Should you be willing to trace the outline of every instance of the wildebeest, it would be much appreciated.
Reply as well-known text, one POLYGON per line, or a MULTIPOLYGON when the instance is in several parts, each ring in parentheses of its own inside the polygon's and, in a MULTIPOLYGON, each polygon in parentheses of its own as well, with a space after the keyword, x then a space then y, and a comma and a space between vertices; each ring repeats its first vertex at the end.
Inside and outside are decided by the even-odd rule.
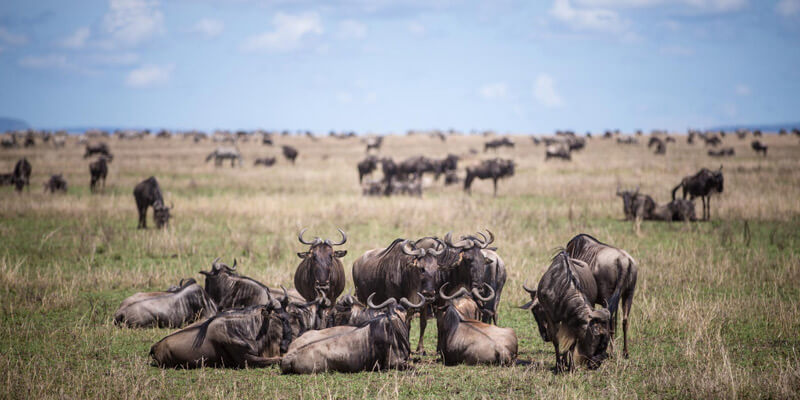
MULTIPOLYGON (((388 247, 369 250, 359 257, 353 264, 352 274, 357 298, 363 302, 371 295, 375 295, 376 301, 384 301, 388 299, 398 300, 405 297, 415 302, 421 301, 430 302, 434 300, 437 288, 442 284, 445 278, 444 272, 440 270, 440 257, 445 253, 446 247, 442 242, 435 238, 431 238, 437 245, 433 248, 422 248, 408 240, 402 239, 396 239, 388 247), (420 293, 423 297, 419 298, 420 293)), ((428 311, 426 306, 420 313, 420 338, 417 349, 418 353, 424 351, 423 336, 427 323, 428 311)), ((414 313, 408 313, 409 323, 414 313)))
MULTIPOLYGON (((270 288, 253 279, 236 273, 237 260, 232 266, 219 262, 219 257, 212 262, 211 271, 199 271, 205 278, 205 289, 217 305, 220 310, 254 305, 265 304, 269 299, 274 298, 281 294, 280 290, 270 288)), ((294 290, 289 292, 290 299, 294 302, 302 302, 306 300, 294 290)))
POLYGON ((359 184, 361 184, 364 176, 371 174, 377 167, 378 158, 374 156, 368 156, 357 164, 357 168, 359 176, 359 184))
MULTIPOLYGON (((405 310, 393 297, 378 305, 373 304, 373 294, 367 300, 367 305, 374 314, 370 319, 357 326, 340 326, 308 332, 292 342, 288 350, 281 360, 281 372, 286 373, 316 373, 328 371, 353 372, 368 370, 403 369, 407 367, 407 361, 410 354, 409 329, 405 322, 405 310), (383 308, 384 312, 375 312, 383 308)), ((418 308, 422 304, 413 304, 401 298, 402 305, 418 308)))
POLYGON ((707 153, 709 156, 716 157, 734 156, 735 152, 734 148, 730 147, 726 148, 724 148, 717 150, 709 149, 707 153))
POLYGON ((617 195, 623 198, 624 214, 626 220, 640 219, 645 220, 672 221, 695 221, 694 204, 691 200, 677 199, 665 204, 658 205, 649 195, 639 194, 638 186, 635 191, 621 191, 617 188, 617 195))
POLYGON ((317 300, 321 291, 327 298, 335 302, 339 295, 343 292, 345 284, 345 275, 343 266, 340 259, 346 255, 347 250, 333 250, 333 247, 342 245, 347 242, 347 237, 343 230, 338 229, 342 237, 341 242, 335 243, 328 239, 323 240, 317 236, 310 242, 303 239, 303 234, 308 229, 302 229, 298 235, 299 242, 310 246, 308 251, 296 253, 302 260, 295 271, 294 278, 294 284, 299 293, 308 301, 317 300))
POLYGON ((44 191, 52 193, 58 192, 62 192, 67 193, 67 181, 63 178, 62 174, 53 174, 50 178, 44 185, 44 191))
POLYGON ((262 165, 266 167, 269 167, 275 164, 276 160, 276 157, 264 157, 262 158, 256 158, 255 162, 254 163, 255 166, 262 165))
POLYGON ((238 161, 240 167, 242 166, 243 160, 241 154, 237 148, 233 147, 218 147, 206 157, 206 163, 213 158, 216 166, 221 166, 224 160, 231 160, 231 167, 235 167, 235 162, 238 161))
POLYGON ((504 146, 507 147, 514 148, 515 145, 513 141, 506 137, 496 139, 485 142, 484 149, 484 153, 490 149, 497 149, 504 146))
POLYGON ((24 157, 15 164, 13 172, 14 179, 13 180, 14 185, 17 192, 21 192, 24 186, 30 187, 30 178, 32 171, 32 167, 29 161, 24 157))
POLYGON ((290 161, 294 164, 296 159, 298 155, 298 150, 292 146, 284 145, 282 147, 282 152, 285 158, 290 161))
POLYGON ((109 160, 113 158, 113 156, 110 152, 109 146, 105 143, 98 143, 93 145, 91 144, 87 144, 85 150, 84 158, 87 158, 95 154, 99 154, 104 156, 108 158, 109 160))
POLYGON ((652 212, 648 219, 664 221, 696 221, 695 207, 693 201, 685 199, 676 199, 666 204, 656 206, 652 212))
POLYGON ((165 291, 157 292, 142 292, 134 294, 123 301, 114 315, 114 324, 137 328, 156 327, 165 327, 176 328, 201 318, 209 318, 217 313, 216 305, 203 288, 193 279, 181 280, 180 284, 165 291))
POLYGON ((622 144, 633 145, 638 144, 638 140, 631 136, 628 136, 624 137, 619 137, 617 138, 617 142, 618 144, 622 144))
POLYGON ((637 218, 644 219, 649 219, 656 205, 653 199, 649 195, 639 194, 639 186, 633 191, 626 190, 622 192, 618 186, 616 195, 623 199, 623 209, 626 220, 632 220, 637 218))
POLYGON ((400 180, 415 179, 420 179, 425 172, 436 172, 436 168, 434 160, 424 156, 417 156, 415 157, 411 157, 403 161, 397 165, 397 176, 400 180))
POLYGON ((459 158, 457 155, 452 154, 448 154, 444 159, 438 160, 433 160, 434 171, 435 173, 434 179, 438 181, 440 175, 445 174, 452 172, 454 173, 457 169, 459 158))
POLYGON ((514 175, 515 166, 514 161, 507 159, 497 159, 485 160, 479 165, 467 168, 467 174, 464 183, 464 190, 471 194, 471 185, 475 178, 483 180, 488 179, 493 179, 494 197, 497 193, 497 183, 499 179, 510 177, 514 175))
POLYGON ((546 146, 545 151, 545 162, 551 158, 560 158, 566 160, 571 160, 571 154, 568 146, 562 143, 555 143, 546 146))
POLYGON ((292 339, 288 319, 277 300, 273 299, 266 304, 231 310, 223 311, 210 318, 196 323, 167 336, 152 346, 150 352, 155 364, 163 368, 195 368, 208 366, 233 368, 266 367, 280 362, 280 355, 287 350, 292 339))
POLYGON ((686 199, 688 193, 691 201, 696 197, 700 197, 703 204, 703 219, 706 220, 710 219, 710 198, 713 193, 723 193, 724 179, 722 172, 722 166, 720 166, 719 171, 713 172, 707 168, 703 168, 694 175, 684 177, 680 183, 672 190, 672 199, 674 200, 678 189, 683 187, 683 194, 682 198, 686 199))
POLYGON ((368 320, 371 316, 366 312, 368 308, 356 298, 348 293, 340 297, 327 315, 326 327, 331 327, 347 325, 352 326, 358 325, 368 320))
POLYGON ((0 174, 0 186, 7 186, 5 185, 11 186, 15 185, 15 178, 13 172, 9 173, 0 174))
POLYGON ((461 180, 458 175, 455 171, 447 171, 445 174, 445 178, 444 183, 447 187, 447 185, 452 185, 460 183, 461 180))
MULTIPOLYGON (((439 292, 439 296, 446 303, 436 309, 437 327, 437 352, 441 355, 444 365, 453 365, 464 363, 469 365, 486 364, 492 364, 509 365, 516 359, 518 347, 517 337, 513 329, 494 326, 476 320, 462 314, 454 304, 454 299, 460 297, 462 301, 473 302, 473 300, 463 297, 471 294, 463 287, 451 295, 446 295, 443 287, 439 292)), ((495 293, 490 293, 488 297, 493 297, 495 293)))
POLYGON ((657 154, 662 155, 666 153, 666 146, 665 142, 661 139, 657 137, 651 137, 648 143, 648 148, 655 146, 655 150, 654 153, 657 154))
POLYGON ((0 144, 4 149, 8 149, 18 147, 18 144, 15 135, 12 134, 8 136, 4 136, 1 141, 0 139, 0 144))
POLYGON ((764 145, 758 140, 754 140, 751 144, 752 149, 758 154, 758 153, 762 153, 762 155, 766 157, 767 155, 768 146, 764 145))
POLYGON ((97 188, 96 187, 99 181, 102 180, 102 184, 103 190, 105 187, 106 178, 108 171, 108 163, 111 159, 107 159, 106 156, 102 155, 94 162, 90 163, 89 167, 91 178, 90 182, 90 186, 91 192, 95 192, 97 188))
POLYGON ((146 216, 148 207, 152 206, 154 221, 158 229, 162 228, 167 226, 171 216, 169 211, 174 207, 167 207, 164 202, 163 196, 158 182, 155 177, 151 176, 135 186, 133 193, 136 201, 139 219, 138 226, 139 229, 146 229, 146 216))
POLYGON ((422 196, 422 179, 417 177, 413 177, 408 180, 404 181, 393 181, 387 185, 388 187, 384 194, 389 195, 406 195, 420 197, 422 196))
POLYGON ((366 141, 366 150, 368 153, 370 149, 380 150, 383 140, 383 136, 380 136, 372 138, 367 138, 366 141))

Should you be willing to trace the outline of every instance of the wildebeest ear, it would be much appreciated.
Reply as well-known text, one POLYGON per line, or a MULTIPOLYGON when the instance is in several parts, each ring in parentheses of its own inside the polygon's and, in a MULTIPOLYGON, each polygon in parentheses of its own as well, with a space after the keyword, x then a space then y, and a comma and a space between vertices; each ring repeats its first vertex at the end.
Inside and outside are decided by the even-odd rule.
POLYGON ((334 257, 339 258, 343 257, 347 254, 347 250, 336 250, 338 251, 334 251, 334 257))
POLYGON ((518 307, 521 309, 526 309, 526 310, 531 308, 533 304, 534 301, 532 300, 518 307))
POLYGON ((209 276, 212 275, 210 272, 206 271, 199 271, 199 273, 205 275, 205 276, 209 276))
POLYGON ((297 254, 299 258, 304 259, 309 255, 309 252, 298 252, 297 254))
POLYGON ((485 256, 484 261, 486 264, 490 264, 494 261, 493 260, 487 257, 486 258, 485 256))

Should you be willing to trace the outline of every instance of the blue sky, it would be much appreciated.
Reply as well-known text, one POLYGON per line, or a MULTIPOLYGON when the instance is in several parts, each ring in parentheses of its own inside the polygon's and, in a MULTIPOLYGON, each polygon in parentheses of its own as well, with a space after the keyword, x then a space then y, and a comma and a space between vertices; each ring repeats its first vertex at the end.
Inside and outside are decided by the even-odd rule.
POLYGON ((704 127, 723 124, 791 122, 800 119, 800 0, 538 0, 534 1, 380 0, 280 1, 254 0, 32 0, 0 2, 0 116, 21 118, 38 127, 87 126, 165 127, 175 129, 295 129, 397 132, 412 128, 494 129, 503 132, 544 133, 559 129, 593 130, 704 127))

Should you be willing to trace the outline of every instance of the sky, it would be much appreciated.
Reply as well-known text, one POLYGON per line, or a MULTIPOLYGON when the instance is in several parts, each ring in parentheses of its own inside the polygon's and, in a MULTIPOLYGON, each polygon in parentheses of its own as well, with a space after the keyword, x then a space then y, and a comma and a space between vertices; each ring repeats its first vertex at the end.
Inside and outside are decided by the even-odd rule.
POLYGON ((564 128, 579 131, 700 128, 719 125, 800 121, 800 0, 537 0, 533 1, 383 0, 36 0, 5 0, 0 3, 0 116, 23 119, 35 127, 103 126, 184 129, 308 129, 320 132, 351 130, 384 133, 418 129, 492 130, 519 133, 542 133, 564 128))

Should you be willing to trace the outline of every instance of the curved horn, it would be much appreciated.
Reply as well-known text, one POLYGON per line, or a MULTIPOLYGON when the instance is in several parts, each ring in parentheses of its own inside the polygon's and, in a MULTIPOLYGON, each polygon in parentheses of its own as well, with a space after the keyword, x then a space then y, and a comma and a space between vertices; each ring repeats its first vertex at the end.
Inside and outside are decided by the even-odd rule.
POLYGON ((303 239, 303 235, 308 229, 309 228, 304 228, 299 232, 298 237, 299 242, 306 245, 313 245, 317 243, 317 241, 316 240, 311 242, 306 241, 303 239))
POLYGON ((288 299, 289 298, 287 289, 282 285, 279 285, 280 287, 283 291, 284 299, 288 299))
POLYGON ((376 293, 374 292, 368 297, 367 301, 367 305, 372 309, 381 309, 391 304, 396 303, 396 301, 394 298, 390 298, 378 305, 375 305, 372 300, 376 293))
POLYGON ((342 238, 341 242, 335 243, 329 243, 330 245, 335 246, 343 245, 347 241, 347 237, 345 233, 342 229, 338 228, 337 229, 342 237, 342 238))
POLYGON ((439 256, 446 251, 446 245, 439 240, 440 239, 434 239, 437 243, 437 245, 442 245, 441 250, 436 250, 436 248, 427 249, 427 253, 437 257, 439 256))
POLYGON ((471 242, 472 241, 467 240, 463 240, 463 239, 455 243, 452 242, 452 232, 448 232, 445 236, 445 242, 446 242, 448 246, 456 248, 468 248, 472 247, 471 242))
POLYGON ((489 236, 488 240, 487 238, 482 232, 478 232, 478 233, 482 238, 483 236, 483 240, 481 243, 481 248, 487 248, 489 244, 493 243, 495 238, 492 232, 487 229, 486 230, 489 235, 489 236))
POLYGON ((440 290, 439 296, 443 299, 446 300, 450 300, 454 298, 469 294, 469 292, 466 288, 462 287, 457 291, 449 296, 444 293, 443 288, 443 286, 440 290))
POLYGON ((403 297, 400 299, 399 303, 405 307, 409 309, 422 307, 425 303, 425 298, 422 294, 418 292, 417 294, 419 295, 422 300, 417 304, 414 304, 410 302, 407 298, 403 297))
POLYGON ((478 299, 485 302, 490 301, 495 297, 495 292, 493 288, 491 288, 491 286, 486 283, 484 283, 484 287, 485 286, 489 289, 490 293, 487 297, 482 297, 479 292, 478 288, 473 288, 472 291, 473 296, 478 299))
POLYGON ((236 270, 237 265, 237 261, 235 257, 234 262, 234 263, 232 267, 229 268, 232 270, 236 270))
POLYGON ((527 279, 526 281, 523 285, 523 289, 530 294, 534 294, 536 293, 536 289, 530 289, 527 285, 527 279))
POLYGON ((212 261, 212 268, 217 268, 218 270, 218 263, 221 258, 222 257, 218 257, 212 261))
POLYGON ((423 249, 413 249, 411 248, 411 244, 409 240, 405 240, 401 248, 404 254, 411 256, 418 257, 425 254, 423 249))

